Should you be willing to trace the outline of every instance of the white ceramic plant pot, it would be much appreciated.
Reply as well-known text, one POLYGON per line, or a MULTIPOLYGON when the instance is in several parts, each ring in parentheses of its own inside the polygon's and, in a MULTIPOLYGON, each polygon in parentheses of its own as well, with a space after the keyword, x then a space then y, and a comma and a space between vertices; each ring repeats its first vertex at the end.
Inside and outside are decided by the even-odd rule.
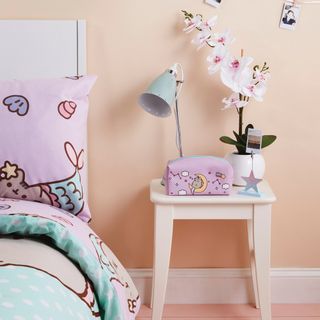
MULTIPOLYGON (((230 153, 225 156, 225 158, 231 165, 233 169, 234 173, 233 186, 246 186, 245 182, 242 178, 242 176, 249 177, 252 167, 252 160, 251 155, 243 155, 236 153, 230 153)), ((261 154, 253 154, 253 171, 256 178, 262 179, 264 175, 265 171, 265 160, 261 154)))

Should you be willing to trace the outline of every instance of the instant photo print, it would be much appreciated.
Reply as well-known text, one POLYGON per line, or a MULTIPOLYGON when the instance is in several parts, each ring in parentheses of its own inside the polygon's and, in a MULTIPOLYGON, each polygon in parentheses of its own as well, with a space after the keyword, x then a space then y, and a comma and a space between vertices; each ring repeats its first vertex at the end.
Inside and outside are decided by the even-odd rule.
POLYGON ((246 148, 246 152, 255 154, 261 152, 262 138, 262 131, 257 129, 249 129, 248 132, 247 143, 246 148))
POLYGON ((301 6, 300 4, 297 4, 290 1, 286 1, 284 4, 280 21, 280 28, 286 29, 289 30, 294 30, 295 28, 300 14, 301 6))
POLYGON ((205 4, 206 3, 210 5, 215 7, 219 7, 222 1, 223 0, 205 0, 205 4))

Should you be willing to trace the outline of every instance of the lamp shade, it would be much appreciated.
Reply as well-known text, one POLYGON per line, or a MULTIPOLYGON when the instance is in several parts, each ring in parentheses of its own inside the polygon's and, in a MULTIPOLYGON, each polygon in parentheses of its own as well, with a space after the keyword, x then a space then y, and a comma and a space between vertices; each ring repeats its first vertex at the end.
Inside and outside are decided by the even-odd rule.
POLYGON ((162 74, 154 80, 144 93, 140 95, 139 99, 139 103, 144 110, 158 117, 168 117, 171 113, 171 106, 175 99, 177 86, 176 79, 175 75, 172 69, 168 69, 162 74))

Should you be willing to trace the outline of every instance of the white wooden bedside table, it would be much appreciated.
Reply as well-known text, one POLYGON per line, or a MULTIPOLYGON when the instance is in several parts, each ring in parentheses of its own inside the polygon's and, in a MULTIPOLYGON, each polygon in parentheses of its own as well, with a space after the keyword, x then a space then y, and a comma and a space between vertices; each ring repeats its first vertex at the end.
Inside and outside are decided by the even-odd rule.
POLYGON ((156 179, 151 181, 150 186, 150 199, 155 204, 154 216, 154 253, 153 272, 152 295, 151 303, 152 311, 152 320, 160 320, 162 316, 168 275, 174 220, 247 220, 248 240, 251 260, 250 262, 256 308, 260 307, 262 320, 271 320, 270 281, 269 275, 270 261, 271 217, 271 213, 272 203, 277 199, 266 181, 261 182, 258 186, 262 196, 260 197, 253 197, 242 195, 237 193, 241 188, 234 187, 231 196, 166 196, 165 189, 160 183, 162 179, 156 179))

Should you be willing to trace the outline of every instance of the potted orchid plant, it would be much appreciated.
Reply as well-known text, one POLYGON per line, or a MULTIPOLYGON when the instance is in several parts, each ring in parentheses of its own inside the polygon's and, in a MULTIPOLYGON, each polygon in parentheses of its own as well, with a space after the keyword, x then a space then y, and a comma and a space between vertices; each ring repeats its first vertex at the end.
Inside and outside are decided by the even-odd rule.
MULTIPOLYGON (((230 109, 234 109, 238 116, 238 131, 233 130, 234 138, 226 136, 220 137, 220 141, 227 144, 234 145, 237 151, 226 156, 227 160, 230 162, 234 169, 234 183, 242 186, 244 182, 242 176, 249 175, 252 165, 251 155, 246 152, 246 145, 248 132, 249 128, 254 128, 252 124, 247 124, 244 128, 244 110, 251 98, 261 102, 266 92, 266 86, 267 82, 270 77, 269 68, 266 62, 262 65, 256 65, 252 66, 253 58, 244 56, 241 49, 241 56, 237 57, 231 54, 229 50, 231 44, 234 40, 230 32, 226 31, 222 33, 213 32, 217 17, 204 21, 201 14, 194 15, 183 10, 185 21, 184 32, 189 33, 197 30, 196 36, 192 41, 199 49, 205 46, 211 47, 211 52, 207 58, 209 75, 219 72, 222 83, 232 90, 231 95, 223 99, 223 110, 230 109)), ((256 177, 263 177, 265 166, 264 160, 261 154, 256 154, 254 160, 254 172, 256 177)), ((276 135, 264 135, 262 138, 262 149, 273 143, 276 139, 276 135)))

